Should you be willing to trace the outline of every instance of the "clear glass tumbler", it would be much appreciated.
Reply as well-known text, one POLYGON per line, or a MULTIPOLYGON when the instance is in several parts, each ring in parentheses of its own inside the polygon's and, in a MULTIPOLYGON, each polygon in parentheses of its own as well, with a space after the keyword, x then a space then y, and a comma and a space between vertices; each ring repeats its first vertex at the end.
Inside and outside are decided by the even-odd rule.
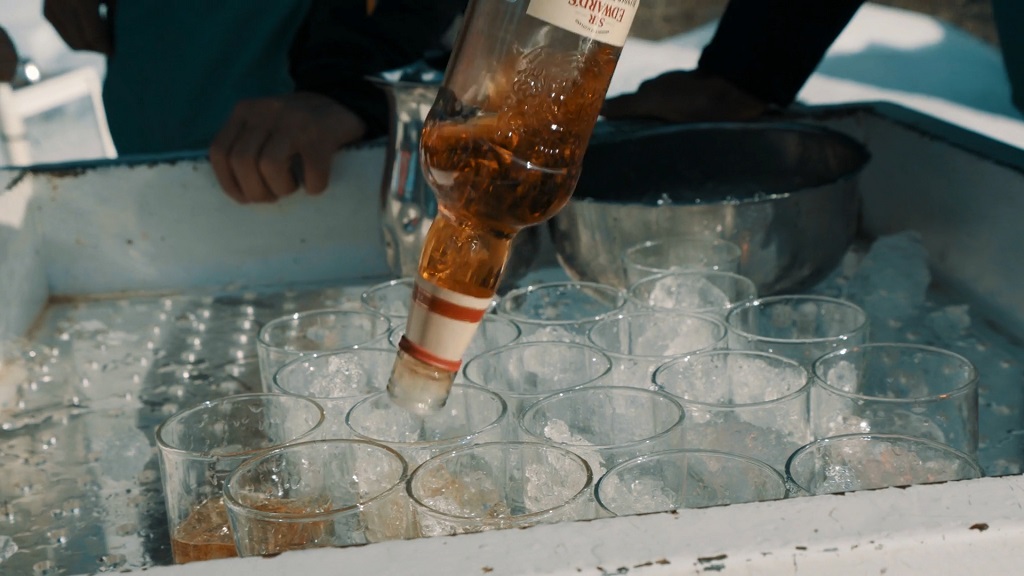
POLYGON ((760 298, 733 306, 726 314, 726 323, 729 328, 729 347, 735 349, 753 349, 785 356, 801 362, 808 370, 816 359, 836 349, 863 344, 868 340, 869 321, 866 312, 854 303, 841 299, 812 295, 781 295, 760 298))
POLYGON ((346 414, 357 402, 371 395, 385 390, 396 350, 388 348, 359 348, 299 357, 282 366, 274 376, 274 387, 276 392, 308 397, 317 401, 325 409, 326 419, 321 438, 351 438, 351 432, 345 423, 346 414))
POLYGON ((229 476, 224 489, 224 496, 239 556, 258 556, 275 555, 286 551, 322 547, 339 547, 406 538, 410 536, 410 506, 404 490, 408 476, 407 463, 397 452, 383 445, 361 440, 334 439, 299 443, 275 449, 244 462, 229 476))
POLYGON ((498 304, 496 310, 498 314, 510 318, 522 328, 522 339, 528 341, 568 341, 585 342, 587 332, 594 323, 601 319, 620 312, 627 303, 625 291, 615 287, 596 283, 570 281, 542 283, 513 290, 506 294, 498 304))
POLYGON ((970 455, 977 455, 979 438, 978 417, 978 372, 968 359, 950 351, 927 346, 901 343, 874 343, 839 350, 822 357, 813 366, 815 384, 811 393, 811 411, 813 427, 816 438, 852 433, 890 433, 924 438, 948 445, 970 455))
POLYGON ((754 300, 757 296, 756 286, 752 280, 734 273, 709 270, 688 270, 667 273, 645 278, 632 285, 628 291, 628 295, 633 305, 639 309, 685 311, 724 317, 729 308, 739 303, 754 300))
POLYGON ((349 411, 346 421, 355 437, 378 442, 393 448, 405 457, 410 466, 416 466, 435 455, 464 445, 507 440, 510 424, 506 402, 495 392, 476 386, 465 384, 455 384, 445 405, 437 411, 426 415, 415 414, 392 402, 386 392, 372 395, 359 402, 349 411))
POLYGON ((754 458, 714 451, 683 449, 655 453, 624 462, 609 470, 598 482, 595 489, 597 502, 606 513, 616 516, 661 512, 684 508, 700 508, 749 502, 777 500, 788 497, 786 482, 782 475, 771 466, 754 458))
POLYGON ((613 316, 603 319, 595 324, 588 334, 590 343, 608 355, 614 364, 610 385, 653 388, 653 374, 658 367, 672 358, 726 347, 728 330, 722 320, 709 316, 687 312, 671 311, 642 311, 613 316))
POLYGON ((229 475, 244 461, 270 449, 312 438, 324 421, 324 412, 319 404, 308 398, 279 394, 256 393, 231 396, 203 403, 175 414, 162 423, 155 431, 174 562, 179 564, 195 561, 236 556, 236 548, 223 498, 223 486, 229 475))
POLYGON ((406 277, 386 281, 369 287, 362 293, 360 298, 363 305, 366 309, 385 315, 396 325, 400 324, 404 325, 409 313, 409 307, 412 301, 412 296, 416 281, 410 277, 406 277))
POLYGON ((623 461, 654 452, 683 448, 684 407, 669 395, 660 392, 636 388, 607 386, 595 386, 575 389, 549 396, 537 402, 523 413, 520 422, 524 440, 551 443, 568 449, 586 458, 597 478, 608 469, 623 461))
POLYGON ((591 469, 583 458, 564 448, 547 444, 515 442, 494 442, 465 447, 438 455, 417 468, 409 479, 407 490, 412 502, 420 536, 435 536, 479 532, 489 530, 528 527, 532 525, 594 518, 595 511, 592 495, 593 479, 591 469))
POLYGON ((622 257, 627 287, 647 277, 673 271, 684 270, 711 270, 734 273, 738 272, 742 251, 738 245, 725 240, 708 236, 683 236, 679 237, 646 241, 627 248, 622 257))
POLYGON ((385 343, 391 327, 391 321, 382 314, 368 310, 319 309, 296 313, 276 318, 263 326, 258 333, 257 348, 262 385, 265 392, 273 391, 273 377, 277 370, 288 362, 302 356, 385 343))
POLYGON ((978 478, 983 474, 975 459, 946 445, 924 439, 894 434, 848 434, 816 440, 794 452, 786 466, 787 479, 796 495, 816 495, 978 478))
POLYGON ((516 418, 528 407, 545 396, 575 388, 598 384, 611 373, 613 362, 605 353, 591 346, 572 342, 535 342, 518 343, 498 348, 475 357, 465 365, 463 372, 466 382, 498 392, 508 403, 512 418, 516 418))
POLYGON ((809 406, 811 380, 806 369, 794 360, 764 352, 737 350, 713 350, 668 361, 655 372, 654 381, 657 387, 680 400, 688 417, 683 425, 686 447, 721 451, 753 457, 766 462, 781 472, 790 454, 812 439, 809 406))

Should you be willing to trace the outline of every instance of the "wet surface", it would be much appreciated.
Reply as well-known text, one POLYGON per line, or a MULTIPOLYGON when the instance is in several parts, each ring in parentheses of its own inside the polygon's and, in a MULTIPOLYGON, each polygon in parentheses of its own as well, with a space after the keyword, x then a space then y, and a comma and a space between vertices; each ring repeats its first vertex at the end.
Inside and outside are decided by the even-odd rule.
MULTIPOLYGON (((361 308, 359 293, 373 281, 362 285, 212 294, 203 293, 52 302, 29 339, 0 348, 0 571, 4 574, 51 575, 135 571, 172 562, 153 430, 169 416, 189 405, 227 395, 260 390, 255 338, 261 325, 282 314, 324 307, 361 308)), ((982 318, 974 305, 922 275, 914 286, 931 286, 926 294, 904 289, 911 265, 898 261, 881 267, 901 270, 894 280, 865 279, 862 274, 865 252, 854 250, 832 276, 812 291, 860 301, 872 314, 872 341, 904 340, 951 349, 973 360, 980 373, 980 460, 987 475, 1017 474, 1024 470, 1024 386, 1024 349, 1014 336, 1024 333, 1019 327, 1000 326, 997 319, 982 318)), ((871 256, 876 263, 887 261, 885 251, 871 256)), ((899 253, 913 238, 894 244, 899 253)))
POLYGON ((37 575, 119 572, 172 563, 154 431, 166 418, 184 407, 214 398, 260 389, 255 341, 260 326, 281 314, 322 307, 359 308, 362 286, 224 294, 195 294, 52 303, 29 341, 10 344, 3 351, 0 382, 0 573, 37 575))

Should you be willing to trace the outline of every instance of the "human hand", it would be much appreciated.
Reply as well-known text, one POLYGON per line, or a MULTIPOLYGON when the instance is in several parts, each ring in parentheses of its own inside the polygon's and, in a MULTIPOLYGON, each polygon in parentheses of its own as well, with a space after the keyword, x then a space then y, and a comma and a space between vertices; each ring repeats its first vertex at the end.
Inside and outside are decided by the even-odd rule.
POLYGON ((18 56, 13 42, 4 29, 0 26, 0 82, 10 82, 16 74, 18 62, 18 56))
POLYGON ((294 193, 301 183, 309 194, 321 194, 328 186, 332 157, 342 146, 359 140, 365 133, 366 125, 355 113, 326 96, 308 92, 297 92, 282 96, 244 101, 237 104, 230 118, 212 142, 209 152, 210 161, 218 181, 225 192, 238 203, 271 202, 294 193))
POLYGON ((697 71, 680 71, 666 73, 642 83, 636 92, 609 99, 603 104, 602 113, 607 119, 655 119, 674 122, 744 121, 755 118, 763 114, 768 107, 764 102, 743 92, 724 79, 697 71))
POLYGON ((109 55, 112 51, 113 46, 111 29, 108 21, 100 12, 101 5, 109 7, 113 4, 113 0, 44 0, 43 13, 45 17, 68 45, 71 49, 93 51, 109 55))

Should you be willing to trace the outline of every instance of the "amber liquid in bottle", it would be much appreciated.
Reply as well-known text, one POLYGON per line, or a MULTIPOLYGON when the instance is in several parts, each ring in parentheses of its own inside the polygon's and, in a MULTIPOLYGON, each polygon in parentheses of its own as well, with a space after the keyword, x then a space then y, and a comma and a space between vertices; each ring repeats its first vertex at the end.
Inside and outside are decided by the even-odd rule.
MULTIPOLYGON (((493 298, 507 260, 511 240, 521 229, 548 220, 568 202, 579 177, 583 156, 622 48, 580 37, 580 51, 557 50, 544 46, 510 56, 490 79, 484 105, 473 106, 459 101, 452 91, 443 88, 426 121, 421 138, 422 165, 438 199, 438 213, 426 237, 418 273, 424 281, 449 293, 481 299, 493 298)), ((393 400, 415 412, 426 413, 443 405, 459 366, 422 361, 411 349, 401 345, 388 388, 393 400)))

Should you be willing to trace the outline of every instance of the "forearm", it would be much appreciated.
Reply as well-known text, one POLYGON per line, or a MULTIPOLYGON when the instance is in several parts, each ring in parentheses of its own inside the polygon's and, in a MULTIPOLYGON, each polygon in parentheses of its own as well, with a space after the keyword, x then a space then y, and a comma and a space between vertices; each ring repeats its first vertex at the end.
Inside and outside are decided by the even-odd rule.
POLYGON ((793 102, 798 92, 820 62, 829 47, 852 18, 864 0, 731 0, 720 22, 714 38, 704 50, 698 66, 702 72, 723 78, 744 92, 770 104, 786 106, 793 102))

